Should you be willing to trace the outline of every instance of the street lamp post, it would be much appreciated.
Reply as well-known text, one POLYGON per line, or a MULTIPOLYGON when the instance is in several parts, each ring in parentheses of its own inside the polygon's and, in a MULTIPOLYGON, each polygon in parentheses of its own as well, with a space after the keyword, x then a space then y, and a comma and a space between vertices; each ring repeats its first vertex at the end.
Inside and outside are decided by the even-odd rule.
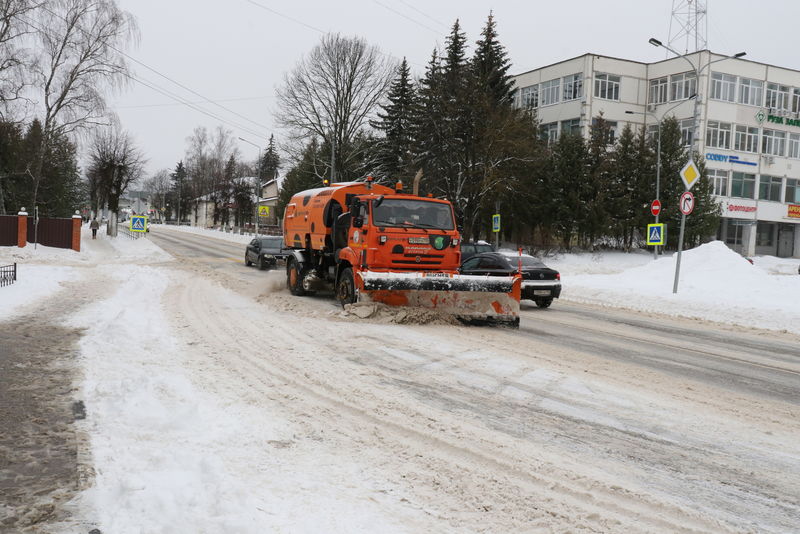
MULTIPOLYGON (((669 113, 684 102, 681 101, 664 112, 660 120, 652 112, 647 112, 625 111, 626 114, 639 114, 653 117, 657 123, 657 157, 656 180, 656 194, 655 199, 660 201, 660 183, 661 161, 661 128, 663 119, 667 117, 669 113)), ((654 259, 657 259, 658 255, 658 245, 654 245, 654 259)), ((659 223, 660 214, 655 214, 655 224, 659 223)), ((696 99, 696 93, 690 97, 696 99)))
MULTIPOLYGON (((721 61, 732 58, 737 59, 743 57, 746 53, 742 52, 706 63, 702 68, 698 68, 685 54, 681 54, 673 49, 669 46, 654 38, 650 38, 649 43, 657 47, 663 47, 677 56, 684 59, 691 67, 695 74, 696 94, 694 105, 692 127, 690 131, 689 143, 690 149, 689 162, 693 162, 694 144, 696 137, 698 121, 700 78, 701 73, 712 64, 721 61)), ((686 215, 682 213, 676 262, 676 266, 673 287, 673 294, 677 293, 680 270, 681 257, 683 242, 686 215)))
POLYGON ((259 207, 261 190, 261 178, 260 174, 261 164, 261 147, 258 145, 244 138, 238 137, 238 139, 251 145, 256 147, 258 151, 257 170, 255 190, 256 199, 255 206, 255 234, 258 235, 259 231, 258 225, 259 217, 259 207))

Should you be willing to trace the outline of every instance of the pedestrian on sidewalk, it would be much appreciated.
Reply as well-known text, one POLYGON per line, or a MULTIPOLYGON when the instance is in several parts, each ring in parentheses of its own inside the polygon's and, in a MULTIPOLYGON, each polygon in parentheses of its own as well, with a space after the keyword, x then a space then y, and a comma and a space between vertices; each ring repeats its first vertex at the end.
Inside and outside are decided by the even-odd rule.
POLYGON ((90 223, 90 227, 92 231, 92 239, 96 239, 97 232, 99 228, 100 225, 96 218, 93 218, 92 222, 90 223))

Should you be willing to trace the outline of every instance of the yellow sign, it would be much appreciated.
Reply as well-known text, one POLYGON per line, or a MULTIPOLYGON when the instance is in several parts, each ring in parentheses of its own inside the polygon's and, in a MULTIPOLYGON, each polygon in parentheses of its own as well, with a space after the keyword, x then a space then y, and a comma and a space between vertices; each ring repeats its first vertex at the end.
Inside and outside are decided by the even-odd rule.
POLYGON ((795 205, 793 204, 788 206, 788 211, 787 216, 791 218, 800 218, 800 205, 795 205))
POLYGON ((680 175, 686 187, 686 191, 690 190, 700 177, 700 171, 691 159, 690 159, 680 172, 680 175))
POLYGON ((147 222, 148 217, 144 216, 132 216, 130 222, 130 230, 134 232, 146 232, 147 222))
POLYGON ((259 206, 259 215, 262 216, 269 216, 270 210, 269 206, 259 206))

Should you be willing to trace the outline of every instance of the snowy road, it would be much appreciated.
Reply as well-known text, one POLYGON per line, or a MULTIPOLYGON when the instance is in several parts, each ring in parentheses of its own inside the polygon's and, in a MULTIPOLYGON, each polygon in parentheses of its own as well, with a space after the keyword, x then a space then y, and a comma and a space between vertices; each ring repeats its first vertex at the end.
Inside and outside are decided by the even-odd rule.
POLYGON ((180 357, 168 359, 208 398, 243 411, 254 427, 237 428, 236 438, 196 445, 217 452, 227 484, 236 485, 237 476, 255 501, 245 507, 256 525, 286 532, 421 531, 504 532, 542 529, 615 532, 749 531, 784 532, 795 529, 800 503, 796 482, 800 476, 797 337, 753 332, 557 302, 551 310, 525 309, 520 331, 440 325, 407 326, 343 318, 333 303, 325 298, 294 299, 284 291, 282 273, 246 269, 241 262, 244 246, 156 229, 150 238, 180 259, 159 275, 168 277, 162 303, 180 357))

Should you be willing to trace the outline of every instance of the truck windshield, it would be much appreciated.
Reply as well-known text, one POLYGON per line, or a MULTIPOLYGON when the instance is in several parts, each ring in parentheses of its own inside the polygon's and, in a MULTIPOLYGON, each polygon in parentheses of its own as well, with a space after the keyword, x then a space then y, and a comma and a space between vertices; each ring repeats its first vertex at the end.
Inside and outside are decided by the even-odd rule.
POLYGON ((384 199, 376 208, 373 204, 373 224, 377 226, 387 226, 429 228, 445 230, 454 230, 454 225, 451 206, 447 204, 414 199, 384 199))

